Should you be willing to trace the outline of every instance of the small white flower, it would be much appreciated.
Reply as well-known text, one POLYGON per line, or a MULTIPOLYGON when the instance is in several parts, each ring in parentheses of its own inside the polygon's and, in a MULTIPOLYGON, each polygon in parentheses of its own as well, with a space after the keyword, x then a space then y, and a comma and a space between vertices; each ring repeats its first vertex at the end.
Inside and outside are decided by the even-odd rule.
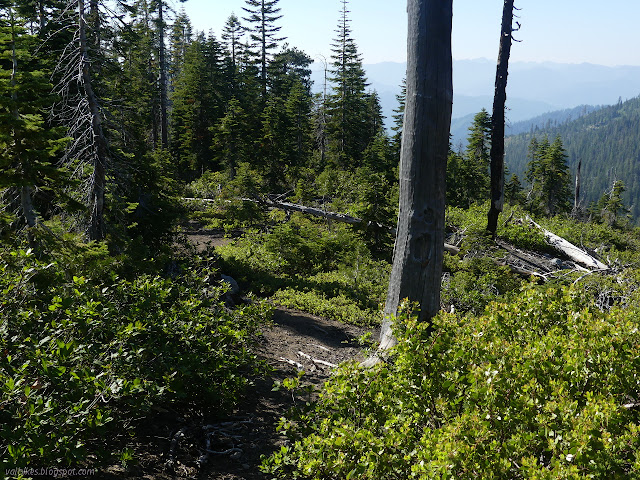
POLYGON ((566 457, 567 462, 572 462, 572 460, 576 457, 572 454, 567 454, 566 457))

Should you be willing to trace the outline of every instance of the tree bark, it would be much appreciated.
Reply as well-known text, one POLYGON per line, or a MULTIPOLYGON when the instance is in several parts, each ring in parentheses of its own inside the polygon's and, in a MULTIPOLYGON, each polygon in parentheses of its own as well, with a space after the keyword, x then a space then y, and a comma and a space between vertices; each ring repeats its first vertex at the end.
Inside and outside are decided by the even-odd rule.
POLYGON ((90 200, 91 214, 89 228, 89 240, 102 240, 104 236, 104 200, 106 180, 105 170, 108 156, 108 144, 103 131, 100 107, 97 97, 92 86, 91 65, 89 55, 89 49, 86 31, 85 0, 78 0, 79 30, 79 37, 81 53, 81 65, 82 83, 89 107, 89 114, 91 118, 91 127, 95 151, 94 168, 89 195, 90 200))
POLYGON ((581 176, 582 160, 579 160, 576 175, 574 197, 574 203, 573 212, 574 216, 578 216, 581 208, 581 202, 580 198, 581 190, 581 176))
POLYGON ((451 40, 452 16, 452 0, 408 0, 408 37, 407 92, 400 162, 400 206, 392 269, 384 312, 379 351, 383 352, 397 343, 390 326, 403 299, 419 303, 419 320, 428 321, 440 310, 440 294, 444 244, 446 172, 453 94, 451 40))
POLYGON ((498 219, 499 214, 503 211, 504 203, 504 148, 505 114, 506 92, 508 72, 508 66, 512 41, 514 0, 504 0, 499 53, 496 75, 492 120, 490 160, 491 180, 491 206, 488 215, 488 221, 487 230, 492 236, 496 235, 498 219))

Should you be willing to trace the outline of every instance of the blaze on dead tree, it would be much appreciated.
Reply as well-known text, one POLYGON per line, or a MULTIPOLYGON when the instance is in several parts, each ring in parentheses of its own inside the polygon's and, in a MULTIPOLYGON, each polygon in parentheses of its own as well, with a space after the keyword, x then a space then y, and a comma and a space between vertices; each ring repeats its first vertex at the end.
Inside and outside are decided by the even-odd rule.
MULTIPOLYGON (((444 238, 446 173, 453 94, 451 39, 452 17, 452 0, 408 0, 408 36, 407 89, 402 139, 400 169, 400 205, 392 271, 385 308, 379 348, 381 352, 395 345, 396 341, 392 333, 391 324, 403 299, 418 303, 420 321, 429 321, 439 310, 444 238)), ((373 357, 364 364, 376 363, 377 359, 373 357)))
POLYGON ((512 42, 514 7, 514 0, 504 0, 498 61, 496 73, 492 120, 490 160, 491 182, 491 204, 488 216, 487 230, 492 236, 496 236, 498 217, 503 210, 504 202, 504 154, 505 110, 508 67, 512 42))

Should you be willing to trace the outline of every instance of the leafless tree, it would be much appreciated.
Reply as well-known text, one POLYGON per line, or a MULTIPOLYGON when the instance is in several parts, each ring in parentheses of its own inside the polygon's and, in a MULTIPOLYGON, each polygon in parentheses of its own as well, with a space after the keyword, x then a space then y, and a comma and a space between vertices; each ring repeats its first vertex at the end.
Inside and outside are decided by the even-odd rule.
POLYGON ((514 6, 514 0, 504 0, 498 61, 497 65, 492 120, 490 159, 491 181, 491 204, 488 219, 487 231, 495 236, 497 229, 498 216, 503 211, 504 203, 504 144, 506 89, 507 85, 508 67, 512 42, 514 6))
MULTIPOLYGON (((56 73, 60 79, 56 89, 61 100, 56 111, 58 118, 68 129, 68 135, 72 138, 64 158, 67 163, 74 166, 76 175, 84 180, 84 188, 90 213, 87 231, 90 240, 102 240, 105 234, 104 220, 106 173, 110 161, 109 146, 103 127, 103 115, 102 106, 93 86, 94 67, 92 61, 91 52, 88 39, 87 14, 85 7, 85 0, 71 0, 67 5, 66 14, 75 19, 75 25, 73 39, 66 47, 57 66, 56 73)), ((98 4, 92 0, 92 8, 98 8, 98 4)))
MULTIPOLYGON (((452 0, 408 0, 408 39, 407 90, 400 163, 400 206, 392 269, 384 313, 380 347, 381 353, 397 343, 392 333, 391 324, 403 299, 418 303, 420 321, 428 321, 440 310, 440 294, 444 243, 446 172, 453 96, 451 39, 452 17, 452 0)), ((365 364, 377 361, 372 357, 365 364)))

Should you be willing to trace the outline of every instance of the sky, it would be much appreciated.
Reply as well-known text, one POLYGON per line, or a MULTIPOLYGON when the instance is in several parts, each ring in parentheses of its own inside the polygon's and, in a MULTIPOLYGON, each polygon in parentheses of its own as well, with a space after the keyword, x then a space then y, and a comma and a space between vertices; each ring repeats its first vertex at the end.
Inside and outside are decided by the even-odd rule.
MULTIPOLYGON (((640 65, 640 30, 637 25, 640 14, 640 0, 516 0, 521 28, 514 36, 519 42, 512 47, 512 61, 576 63, 590 63, 610 66, 621 65, 640 65)), ((348 6, 353 36, 365 64, 389 61, 402 62, 406 60, 406 0, 350 0, 348 6)), ((297 47, 315 59, 330 58, 331 47, 342 6, 341 0, 280 0, 278 4, 283 16, 278 23, 289 44, 297 47)), ((453 0, 454 8, 452 42, 453 57, 457 60, 478 58, 497 59, 499 35, 503 0, 453 0)), ((240 17, 247 14, 241 8, 246 5, 245 0, 188 0, 183 4, 175 0, 169 0, 177 10, 184 7, 196 30, 211 31, 219 38, 225 22, 233 11, 240 17)))

